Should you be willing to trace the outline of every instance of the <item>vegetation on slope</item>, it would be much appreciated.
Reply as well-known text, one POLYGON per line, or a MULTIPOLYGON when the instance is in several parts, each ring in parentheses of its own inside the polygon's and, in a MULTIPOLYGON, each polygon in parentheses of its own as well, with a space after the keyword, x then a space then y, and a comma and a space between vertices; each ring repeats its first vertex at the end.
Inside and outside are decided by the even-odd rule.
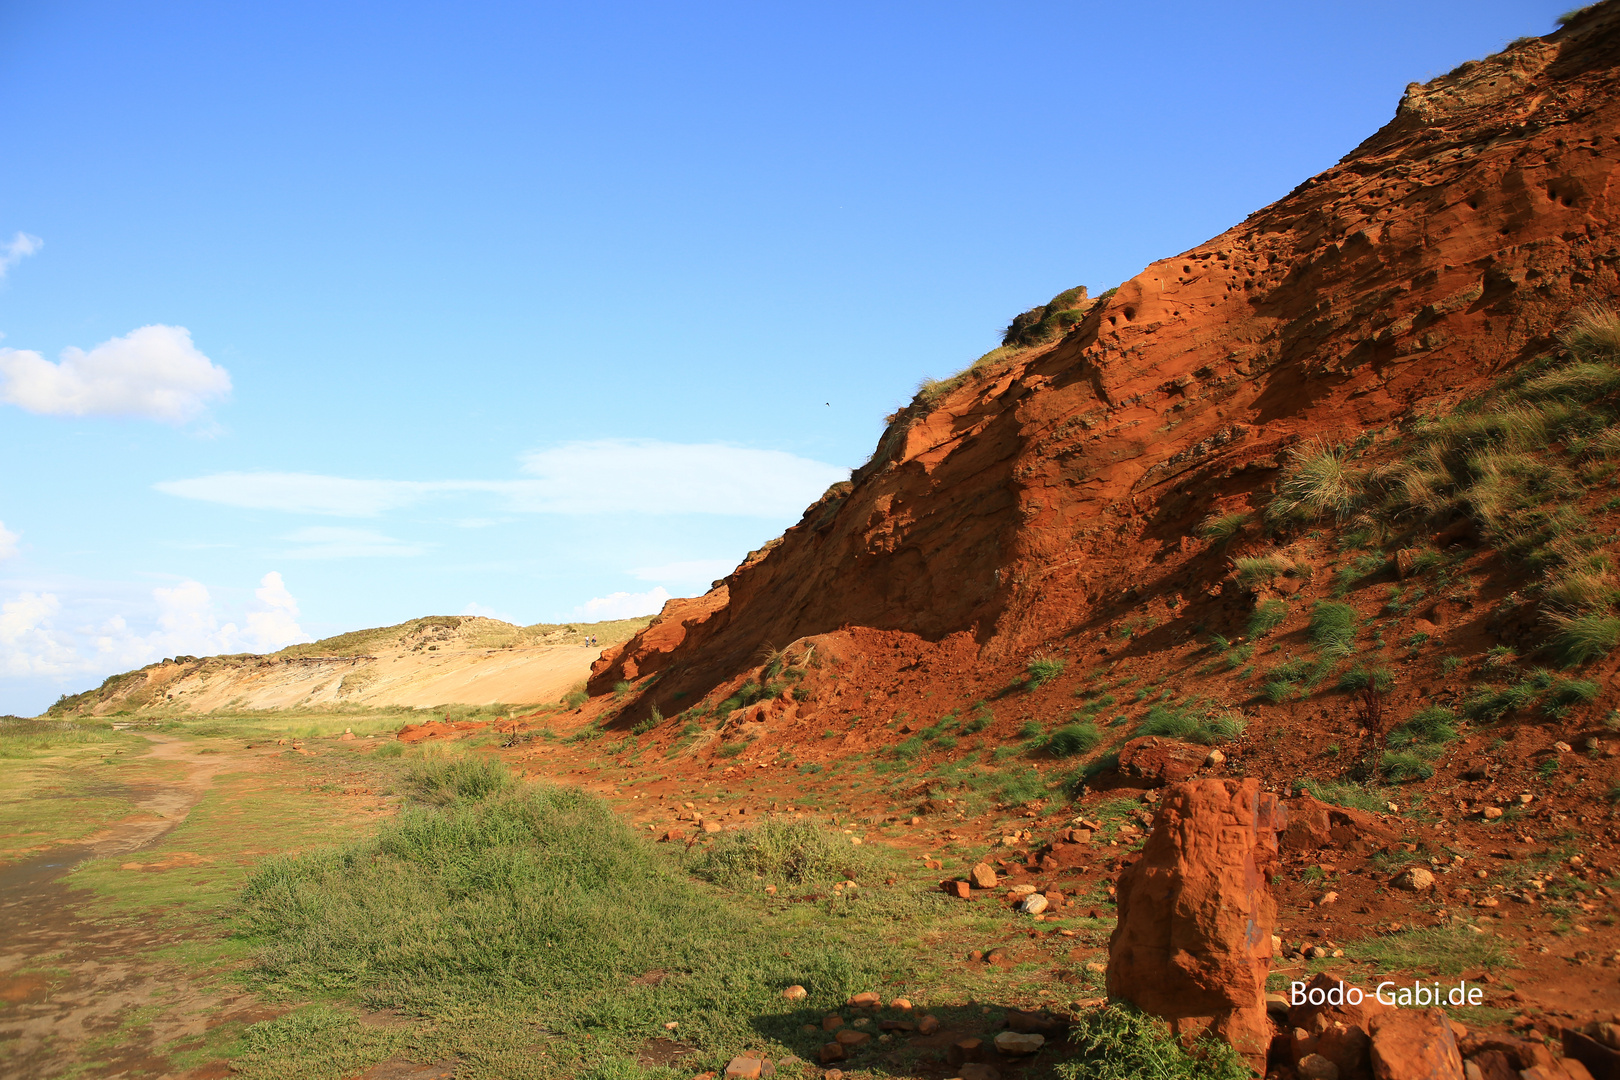
MULTIPOLYGON (((680 1040, 696 1048, 743 1047, 764 1036, 790 1045, 803 1043, 799 1025, 876 982, 887 954, 870 942, 858 947, 825 927, 798 927, 784 939, 720 894, 691 881, 664 851, 629 830, 600 800, 577 789, 518 784, 498 762, 483 757, 422 756, 407 769, 417 803, 349 847, 272 860, 253 873, 240 898, 239 930, 256 948, 255 981, 263 992, 318 1000, 330 997, 408 1011, 463 1030, 453 1040, 471 1075, 556 1076, 582 1067, 603 1068, 678 1017, 680 1040), (522 1050, 536 1016, 554 1037, 540 1056, 522 1050), (794 983, 810 991, 802 1007, 785 1004, 779 992, 794 983)), ((242 1068, 250 1076, 290 1076, 316 1062, 325 1070, 375 1061, 386 1032, 367 1032, 347 1014, 316 1008, 258 1026, 242 1068)), ((792 883, 818 881, 834 870, 832 838, 822 827, 801 823, 728 836, 699 859, 699 875, 723 884, 761 869, 792 883)))

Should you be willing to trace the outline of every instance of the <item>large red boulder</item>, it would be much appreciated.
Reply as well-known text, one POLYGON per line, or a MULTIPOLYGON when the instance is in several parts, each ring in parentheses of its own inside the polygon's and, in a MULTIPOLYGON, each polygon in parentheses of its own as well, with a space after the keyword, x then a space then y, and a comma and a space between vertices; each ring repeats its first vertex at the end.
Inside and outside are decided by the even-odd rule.
POLYGON ((1376 815, 1356 810, 1322 803, 1307 794, 1283 803, 1287 814, 1287 827, 1279 834, 1282 850, 1293 852, 1307 852, 1329 847, 1348 848, 1358 845, 1381 846, 1394 842, 1398 837, 1398 831, 1381 822, 1376 815))
POLYGON ((1165 792, 1141 858, 1122 873, 1117 884, 1118 921, 1110 943, 1107 994, 1171 1022, 1172 1030, 1185 1038, 1209 1034, 1225 1039, 1262 1071, 1272 1032, 1263 997, 1271 959, 1276 907, 1271 881, 1277 860, 1277 831, 1284 818, 1276 796, 1261 791, 1256 780, 1205 779, 1174 785, 1165 792))
POLYGON ((1210 752, 1204 747, 1178 740, 1151 736, 1143 736, 1126 742, 1119 752, 1119 771, 1122 775, 1142 779, 1155 785, 1179 782, 1193 775, 1204 763, 1210 752))
POLYGON ((1423 1009, 1396 1009, 1373 1016, 1370 1021, 1372 1066, 1375 1080, 1464 1080, 1463 1064, 1455 1036, 1445 1012, 1436 1008, 1423 1009))

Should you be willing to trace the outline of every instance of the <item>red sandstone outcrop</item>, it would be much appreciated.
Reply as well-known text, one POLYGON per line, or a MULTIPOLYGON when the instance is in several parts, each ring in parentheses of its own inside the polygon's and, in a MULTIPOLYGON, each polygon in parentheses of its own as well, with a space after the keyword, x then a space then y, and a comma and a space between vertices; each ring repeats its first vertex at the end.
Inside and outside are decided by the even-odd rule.
POLYGON ((1178 740, 1153 736, 1146 736, 1127 741, 1119 752, 1119 770, 1122 775, 1136 777, 1155 785, 1178 782, 1187 779, 1203 765, 1209 754, 1208 748, 1178 740))
POLYGON ((1277 860, 1276 830, 1282 822, 1279 802, 1252 780, 1197 780, 1167 788, 1140 860, 1121 873, 1117 888, 1118 922, 1111 939, 1106 986, 1110 997, 1131 1002, 1145 1012, 1171 1020, 1172 1029, 1183 1036, 1214 1035, 1226 1040, 1262 1069, 1273 1032, 1263 998, 1269 972, 1276 907, 1270 879, 1277 860))
POLYGON ((1406 92, 1392 121, 1334 166, 1206 244, 1151 265, 1107 296, 1056 344, 1027 349, 919 397, 892 420, 872 460, 812 505, 799 523, 699 601, 672 601, 663 618, 598 665, 590 689, 663 669, 660 693, 702 694, 753 664, 762 648, 852 626, 906 632, 939 644, 966 635, 984 661, 1015 660, 1059 634, 1077 633, 1141 584, 1144 565, 1168 581, 1206 552, 1189 534, 1201 517, 1242 503, 1273 474, 1279 452, 1298 439, 1378 426, 1416 407, 1448 402, 1486 383, 1501 362, 1543 350, 1566 315, 1587 301, 1620 295, 1620 200, 1611 181, 1620 163, 1620 10, 1606 4, 1546 38, 1530 39, 1406 92))
POLYGON ((1365 812, 1323 803, 1306 794, 1285 802, 1287 825, 1279 837, 1282 850, 1303 853, 1325 848, 1377 847, 1396 842, 1398 831, 1380 822, 1376 816, 1365 812))
POLYGON ((1370 1023, 1372 1068, 1375 1080, 1464 1080, 1462 1059, 1446 1013, 1439 1008, 1425 1009, 1395 1009, 1372 1017, 1370 1023))

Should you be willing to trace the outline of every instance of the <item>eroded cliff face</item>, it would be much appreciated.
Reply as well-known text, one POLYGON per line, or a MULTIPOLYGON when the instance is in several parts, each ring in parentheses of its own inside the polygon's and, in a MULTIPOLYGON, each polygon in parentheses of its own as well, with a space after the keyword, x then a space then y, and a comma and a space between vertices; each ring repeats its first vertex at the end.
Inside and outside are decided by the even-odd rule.
POLYGON ((657 622, 593 666, 592 693, 662 670, 660 693, 700 694, 754 663, 763 649, 850 627, 900 632, 933 642, 970 637, 982 662, 1003 663, 1096 624, 1106 612, 1151 591, 1175 604, 1196 579, 1182 570, 1206 546, 1188 540, 1193 524, 1211 513, 1247 505, 1274 479, 1279 450, 1307 436, 1335 437, 1446 408, 1506 365, 1546 348, 1557 325, 1583 303, 1619 296, 1616 167, 1620 162, 1620 5, 1599 5, 1563 29, 1407 90, 1392 121, 1335 166, 1206 244, 1151 265, 1101 301, 1060 342, 1005 359, 930 402, 920 399, 893 420, 872 462, 807 510, 804 519, 705 597, 671 602, 657 622))

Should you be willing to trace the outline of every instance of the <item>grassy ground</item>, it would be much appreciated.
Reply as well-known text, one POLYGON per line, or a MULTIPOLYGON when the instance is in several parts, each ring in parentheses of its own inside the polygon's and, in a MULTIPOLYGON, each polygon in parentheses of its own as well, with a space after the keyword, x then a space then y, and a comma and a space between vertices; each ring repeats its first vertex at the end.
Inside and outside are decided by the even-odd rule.
POLYGON ((114 730, 109 724, 66 724, 53 721, 0 721, 0 864, 30 856, 60 844, 82 841, 134 812, 139 788, 172 779, 178 770, 174 765, 147 759, 147 741, 132 733, 114 730))
MULTIPOLYGON (((599 799, 571 789, 520 783, 470 745, 403 751, 397 742, 363 738, 401 718, 221 716, 161 723, 164 736, 183 738, 193 759, 225 764, 184 822, 139 852, 88 861, 69 877, 82 916, 102 927, 137 926, 162 932, 129 961, 184 973, 193 991, 185 1000, 130 1008, 100 1042, 149 1041, 174 1070, 224 1058, 249 1077, 338 1077, 399 1053, 419 1062, 456 1058, 463 1076, 657 1077, 676 1074, 649 1060, 648 1053, 679 1054, 680 1076, 747 1052, 813 1060, 826 1035, 817 1024, 859 989, 914 998, 962 1032, 991 1034, 1004 1008, 1095 995, 1100 978, 1083 964, 1101 956, 1105 923, 1083 918, 1030 925, 989 902, 949 904, 937 890, 937 874, 878 845, 855 847, 844 832, 803 822, 787 826, 763 854, 726 837, 709 849, 656 844, 630 829, 599 799), (219 1022, 224 1001, 245 991, 273 1018, 219 1022), (1008 956, 1000 966, 965 959, 999 946, 1008 956), (794 982, 809 988, 809 999, 791 1004, 779 992, 794 982), (298 735, 301 752, 272 740, 298 735), (362 737, 339 742, 344 727, 362 737)), ((142 754, 142 736, 96 727, 55 741, 12 741, 0 768, 53 770, 63 791, 73 768, 164 771, 142 754)), ((854 1064, 878 1075, 914 1075, 920 1052, 897 1038, 879 1040, 854 1064)), ((68 813, 47 819, 16 797, 18 820, 71 832, 68 813)), ((82 811, 102 795, 60 799, 82 811)), ((95 1075, 93 1045, 82 1075, 95 1075)))
MULTIPOLYGON (((265 864, 246 886, 238 928, 257 948, 249 978, 262 993, 311 1003, 255 1030, 238 1068, 249 1076, 331 1075, 402 1050, 421 1060, 459 1059, 465 1076, 660 1076, 660 1068, 634 1064, 657 1040, 676 1040, 686 1052, 681 1070, 721 1067, 739 1052, 813 1060, 826 1036, 818 1022, 861 989, 925 1000, 948 1026, 990 1033, 1005 1006, 1052 1000, 1053 963, 1072 968, 1064 992, 1093 992, 1098 977, 1065 957, 1082 943, 1058 934, 1066 924, 1098 940, 1102 923, 1087 919, 1046 925, 1033 943, 1025 926, 978 905, 949 904, 934 888, 936 875, 877 849, 853 847, 844 833, 804 822, 770 824, 749 834, 729 834, 707 850, 655 845, 627 829, 600 800, 571 789, 515 784, 498 766, 414 753, 401 761, 401 782, 414 804, 375 833, 345 847, 265 864), (380 1029, 360 1023, 362 1009, 384 1009, 413 1018, 408 1025, 380 1029), (1005 967, 965 961, 967 950, 1011 946, 1005 967), (810 997, 796 1005, 781 998, 782 989, 805 985, 810 997)), ((864 1064, 878 1074, 910 1075, 919 1053, 899 1041, 879 1040, 864 1064)))
MULTIPOLYGON (((177 993, 134 1004, 84 1047, 69 1075, 106 1075, 114 1048, 141 1042, 170 1072, 226 1060, 244 1078, 349 1077, 386 1058, 457 1062, 457 1077, 573 1077, 582 1080, 673 1080, 751 1052, 784 1063, 783 1076, 808 1071, 827 1035, 819 1024, 829 1012, 858 1020, 842 1003, 858 990, 908 998, 940 1018, 951 1038, 994 1035, 1007 1008, 1070 1007, 1099 999, 1113 908, 1101 887, 1064 912, 1100 912, 1035 922, 1011 914, 996 894, 951 902, 937 888, 941 872, 878 841, 903 825, 766 818, 751 830, 723 832, 703 846, 655 843, 602 800, 579 789, 521 782, 471 740, 414 748, 367 734, 397 726, 402 715, 221 716, 160 723, 163 736, 183 739, 191 761, 219 761, 211 786, 181 824, 141 851, 86 862, 69 877, 79 917, 99 928, 143 927, 150 937, 123 957, 135 968, 170 973, 177 993), (793 983, 810 991, 799 1003, 780 996, 793 983), (995 963, 968 958, 998 949, 995 963)), ((140 736, 97 727, 50 740, 12 733, 0 770, 45 777, 29 790, 51 794, 80 772, 162 770, 142 752, 140 736)), ((875 1039, 846 1066, 858 1076, 928 1076, 943 1046, 869 1029, 875 1039)), ((1411 935, 1384 941, 1383 967, 1431 966, 1456 943, 1411 935)), ((1028 767, 1008 765, 951 790, 965 798, 992 799, 1028 767)), ((831 771, 887 787, 881 757, 842 763, 831 771)), ((1113 837, 1138 804, 1118 799, 1090 810, 1113 837)), ((41 830, 81 828, 68 813, 12 811, 41 830)), ((954 865, 983 857, 984 841, 964 838, 937 853, 954 865)), ((1025 1077, 1105 1076, 1043 1057, 1025 1077)), ((62 787, 65 804, 95 809, 106 796, 62 787)), ((1108 1039, 1138 1039, 1131 1021, 1113 1018, 1108 1039)))

